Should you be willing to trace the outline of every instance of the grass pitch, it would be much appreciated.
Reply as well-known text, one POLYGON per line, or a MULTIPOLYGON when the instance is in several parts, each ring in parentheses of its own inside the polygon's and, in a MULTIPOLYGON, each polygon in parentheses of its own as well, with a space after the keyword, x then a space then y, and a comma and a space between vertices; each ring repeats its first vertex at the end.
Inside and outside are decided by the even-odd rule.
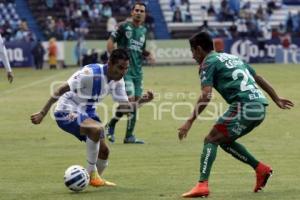
MULTIPOLYGON (((203 139, 214 122, 213 120, 198 120, 194 125, 185 141, 179 142, 177 138, 177 128, 184 122, 176 118, 189 116, 190 110, 189 104, 194 104, 200 91, 200 86, 196 67, 183 67, 163 67, 145 68, 145 89, 153 89, 156 93, 156 100, 152 106, 146 106, 140 110, 139 120, 136 127, 136 135, 148 142, 144 145, 126 145, 122 144, 125 128, 125 121, 121 121, 117 126, 116 143, 110 146, 111 151, 109 167, 105 172, 104 177, 118 184, 115 188, 89 188, 82 192, 78 193, 71 192, 64 186, 63 179, 64 170, 69 166, 75 164, 85 165, 85 145, 72 136, 60 130, 49 115, 44 120, 40 126, 30 124, 30 115, 34 112, 39 111, 49 97, 51 83, 55 81, 65 81, 76 69, 51 71, 47 70, 39 71, 28 69, 15 69, 15 82, 9 85, 3 77, 5 71, 1 70, 0 89, 0 147, 0 200, 35 200, 39 199, 44 200, 56 199, 63 200, 91 199, 100 200, 168 200, 181 199, 180 195, 190 189, 197 181, 199 174, 199 156, 202 149, 203 139)), ((300 67, 295 65, 255 65, 256 71, 267 78, 273 85, 280 95, 292 99, 295 104, 295 109, 288 111, 280 110, 270 101, 265 122, 250 134, 239 140, 243 144, 259 159, 271 165, 274 170, 274 174, 263 192, 256 194, 252 192, 255 181, 254 173, 251 168, 237 161, 219 149, 210 179, 211 200, 238 200, 243 199, 254 200, 269 200, 274 199, 283 200, 300 199, 299 177, 300 165, 299 157, 300 149, 299 123, 300 115, 299 108, 300 100, 300 67)), ((213 101, 223 103, 220 96, 216 95, 213 101)), ((103 110, 99 109, 100 116, 106 121, 103 110)), ((111 101, 108 97, 105 103, 112 107, 111 101)), ((212 116, 207 111, 203 116, 212 116)), ((113 115, 109 109, 109 116, 113 115)), ((211 106, 208 110, 212 111, 211 106)))

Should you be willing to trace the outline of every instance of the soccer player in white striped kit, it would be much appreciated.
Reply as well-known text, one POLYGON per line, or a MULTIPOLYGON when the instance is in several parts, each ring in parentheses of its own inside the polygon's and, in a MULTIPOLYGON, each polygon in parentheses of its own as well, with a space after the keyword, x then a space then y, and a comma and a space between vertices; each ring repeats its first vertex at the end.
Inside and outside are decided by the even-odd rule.
POLYGON ((7 72, 7 77, 9 82, 12 83, 14 77, 12 71, 8 58, 6 48, 4 45, 4 42, 1 35, 0 36, 0 58, 7 72))
MULTIPOLYGON (((104 128, 96 112, 96 103, 101 102, 104 97, 111 93, 114 100, 119 103, 119 111, 130 112, 132 107, 138 105, 129 103, 125 88, 123 77, 126 73, 128 69, 129 57, 126 51, 122 49, 115 49, 111 55, 108 64, 104 65, 100 64, 89 64, 73 74, 65 84, 58 88, 50 98, 41 111, 32 115, 31 120, 33 124, 40 124, 52 105, 58 100, 54 115, 57 123, 60 128, 76 137, 81 141, 85 141, 87 150, 87 169, 90 175, 90 185, 95 187, 104 186, 115 186, 115 184, 107 181, 100 177, 104 170, 108 164, 108 158, 109 150, 105 142, 104 128)), ((153 92, 148 92, 139 103, 145 103, 153 100, 153 92)))

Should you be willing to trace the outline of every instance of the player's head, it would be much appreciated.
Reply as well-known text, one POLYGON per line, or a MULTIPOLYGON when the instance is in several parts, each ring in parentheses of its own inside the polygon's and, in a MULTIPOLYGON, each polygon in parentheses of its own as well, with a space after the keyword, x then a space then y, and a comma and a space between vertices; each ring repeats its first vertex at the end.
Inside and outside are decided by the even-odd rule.
POLYGON ((141 2, 136 2, 132 7, 131 13, 132 19, 133 21, 138 23, 141 24, 145 21, 146 11, 146 4, 141 2))
POLYGON ((189 39, 191 50, 194 58, 200 65, 207 54, 214 50, 213 41, 209 34, 206 32, 198 32, 189 39))
POLYGON ((111 80, 120 80, 126 73, 128 69, 129 61, 129 56, 126 50, 122 49, 116 49, 114 50, 113 50, 110 56, 108 63, 108 78, 111 80))

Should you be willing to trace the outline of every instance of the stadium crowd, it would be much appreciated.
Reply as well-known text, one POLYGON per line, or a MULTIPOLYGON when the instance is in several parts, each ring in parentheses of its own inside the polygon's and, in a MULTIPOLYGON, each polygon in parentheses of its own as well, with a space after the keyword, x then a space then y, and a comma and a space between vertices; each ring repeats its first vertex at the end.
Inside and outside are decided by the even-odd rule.
MULTIPOLYGON (((199 27, 199 30, 207 30, 212 36, 217 37, 233 38, 240 37, 255 37, 257 38, 262 37, 267 38, 276 37, 280 37, 285 35, 298 36, 300 35, 300 11, 296 13, 289 12, 289 13, 284 22, 280 23, 278 27, 272 28, 270 24, 271 18, 275 10, 284 9, 284 7, 281 0, 267 0, 264 5, 260 4, 256 9, 249 0, 244 1, 234 0, 221 0, 219 5, 217 5, 211 0, 209 4, 203 3, 199 8, 199 12, 203 13, 202 15, 203 21, 203 25, 199 27), (229 27, 223 27, 217 28, 210 26, 208 18, 213 18, 219 22, 233 22, 229 27)), ((170 9, 174 12, 172 22, 177 22, 188 23, 193 22, 193 16, 190 11, 190 4, 189 0, 169 0, 170 9)))

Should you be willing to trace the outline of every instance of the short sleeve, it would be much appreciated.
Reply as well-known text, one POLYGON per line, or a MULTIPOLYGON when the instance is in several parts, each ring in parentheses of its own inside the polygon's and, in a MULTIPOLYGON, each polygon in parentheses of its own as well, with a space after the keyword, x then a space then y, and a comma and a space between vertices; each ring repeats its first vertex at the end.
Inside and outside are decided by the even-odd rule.
POLYGON ((251 67, 248 63, 244 63, 246 67, 252 76, 255 76, 256 74, 256 72, 253 67, 251 67))
POLYGON ((123 77, 122 79, 113 83, 110 88, 110 92, 112 95, 113 100, 116 102, 128 102, 128 97, 126 93, 125 84, 123 77))
POLYGON ((82 89, 87 87, 92 81, 93 83, 93 75, 90 69, 86 68, 84 68, 74 73, 67 81, 71 91, 75 92, 76 93, 82 89))
POLYGON ((213 86, 215 74, 216 72, 216 66, 208 62, 207 63, 203 63, 205 64, 203 65, 200 73, 201 83, 202 87, 205 86, 213 86))
POLYGON ((123 36, 124 35, 124 31, 123 24, 119 25, 121 26, 118 26, 116 30, 112 32, 110 36, 113 40, 115 42, 121 41, 120 40, 123 36))

